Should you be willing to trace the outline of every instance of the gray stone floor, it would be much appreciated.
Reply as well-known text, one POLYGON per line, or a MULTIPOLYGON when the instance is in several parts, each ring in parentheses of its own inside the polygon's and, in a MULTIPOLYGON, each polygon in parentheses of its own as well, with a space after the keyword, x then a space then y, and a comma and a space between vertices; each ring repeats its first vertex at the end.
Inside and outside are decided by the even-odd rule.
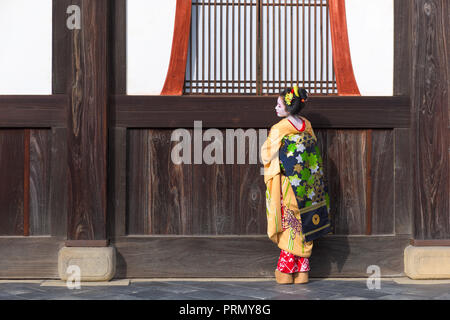
POLYGON ((81 289, 68 289, 63 281, 36 280, 32 282, 18 281, 0 281, 0 300, 426 300, 430 299, 441 300, 450 300, 450 281, 414 281, 404 278, 382 279, 379 289, 368 289, 366 279, 310 279, 309 284, 295 285, 278 285, 274 279, 182 279, 120 280, 115 280, 107 284, 103 283, 81 283, 81 289))

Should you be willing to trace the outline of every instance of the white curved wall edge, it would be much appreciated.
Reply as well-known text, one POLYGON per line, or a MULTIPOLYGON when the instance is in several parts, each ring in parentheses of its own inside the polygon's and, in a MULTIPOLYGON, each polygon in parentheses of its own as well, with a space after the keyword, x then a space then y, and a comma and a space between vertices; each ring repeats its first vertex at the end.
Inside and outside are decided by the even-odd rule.
POLYGON ((132 95, 158 95, 161 93, 165 80, 170 60, 176 9, 176 0, 127 0, 127 94, 132 95))
POLYGON ((52 0, 0 0, 0 94, 22 95, 33 94, 40 94, 44 95, 51 94, 52 90, 52 0))
POLYGON ((346 12, 348 27, 350 49, 355 77, 362 96, 393 96, 394 48, 394 5, 393 0, 346 0, 346 12))

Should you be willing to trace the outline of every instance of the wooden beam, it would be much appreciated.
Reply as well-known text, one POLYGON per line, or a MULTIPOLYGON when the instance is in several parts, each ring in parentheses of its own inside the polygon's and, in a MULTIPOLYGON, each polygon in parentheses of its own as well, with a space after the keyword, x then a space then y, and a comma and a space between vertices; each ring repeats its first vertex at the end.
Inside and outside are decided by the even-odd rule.
POLYGON ((182 95, 183 91, 189 43, 192 0, 177 0, 176 5, 176 11, 172 45, 170 62, 164 86, 160 95, 182 95))
POLYGON ((44 237, 0 237, 0 255, 3 259, 0 259, 0 279, 54 279, 59 278, 58 271, 58 251, 64 245, 64 241, 60 238, 43 236, 44 237))
MULTIPOLYGON (((118 95, 111 98, 111 126, 126 127, 157 128, 170 128, 187 127, 192 128, 195 120, 203 120, 203 127, 232 128, 268 128, 280 120, 274 112, 276 97, 246 96, 185 96, 181 97, 147 96, 128 96, 118 95)), ((302 114, 310 120, 314 128, 409 128, 410 114, 409 98, 405 97, 311 97, 307 106, 302 114)))
POLYGON ((353 70, 349 43, 346 14, 345 0, 328 0, 328 3, 330 15, 330 23, 334 68, 338 90, 338 94, 344 96, 359 96, 360 94, 353 70))
MULTIPOLYGON (((116 278, 140 277, 272 277, 280 251, 265 235, 245 236, 231 236, 130 236, 117 238, 112 240, 121 258, 118 262, 116 278), (183 261, 183 268, 179 268, 177 261, 183 261), (197 263, 205 260, 209 261, 207 265, 197 263), (248 268, 248 261, 252 261, 252 268, 248 268), (171 254, 167 255, 168 250, 171 254)), ((313 253, 310 260, 311 264, 311 276, 318 277, 367 277, 367 267, 371 265, 378 265, 381 269, 381 277, 403 276, 403 252, 409 243, 409 236, 340 236, 334 235, 322 238, 314 242, 313 253)))
POLYGON ((41 128, 59 126, 66 126, 66 112, 69 100, 67 95, 0 95, 0 127, 12 127, 41 128))

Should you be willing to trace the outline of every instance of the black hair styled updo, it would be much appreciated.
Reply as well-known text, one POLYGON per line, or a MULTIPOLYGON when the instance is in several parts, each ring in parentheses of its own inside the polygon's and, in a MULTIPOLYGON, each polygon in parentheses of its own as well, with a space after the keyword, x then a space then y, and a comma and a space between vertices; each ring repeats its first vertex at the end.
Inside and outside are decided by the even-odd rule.
POLYGON ((300 97, 297 97, 294 93, 293 97, 294 96, 291 102, 291 105, 288 105, 284 99, 286 95, 287 94, 292 91, 292 88, 287 88, 282 91, 281 91, 279 95, 281 96, 286 106, 286 110, 292 115, 296 115, 300 113, 302 109, 306 106, 306 102, 308 98, 308 92, 303 88, 299 88, 298 91, 300 97), (304 102, 300 101, 304 98, 304 102))

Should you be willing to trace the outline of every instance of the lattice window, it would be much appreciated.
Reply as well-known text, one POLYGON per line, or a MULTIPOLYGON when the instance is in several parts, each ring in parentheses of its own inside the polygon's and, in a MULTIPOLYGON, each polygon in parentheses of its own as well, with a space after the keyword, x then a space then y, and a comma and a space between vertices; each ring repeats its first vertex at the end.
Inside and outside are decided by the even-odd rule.
POLYGON ((239 1, 221 0, 192 0, 191 27, 185 79, 184 94, 239 94, 262 95, 277 94, 281 89, 297 84, 307 89, 310 94, 328 95, 337 94, 336 78, 334 73, 328 8, 326 0, 243 0, 239 1))

